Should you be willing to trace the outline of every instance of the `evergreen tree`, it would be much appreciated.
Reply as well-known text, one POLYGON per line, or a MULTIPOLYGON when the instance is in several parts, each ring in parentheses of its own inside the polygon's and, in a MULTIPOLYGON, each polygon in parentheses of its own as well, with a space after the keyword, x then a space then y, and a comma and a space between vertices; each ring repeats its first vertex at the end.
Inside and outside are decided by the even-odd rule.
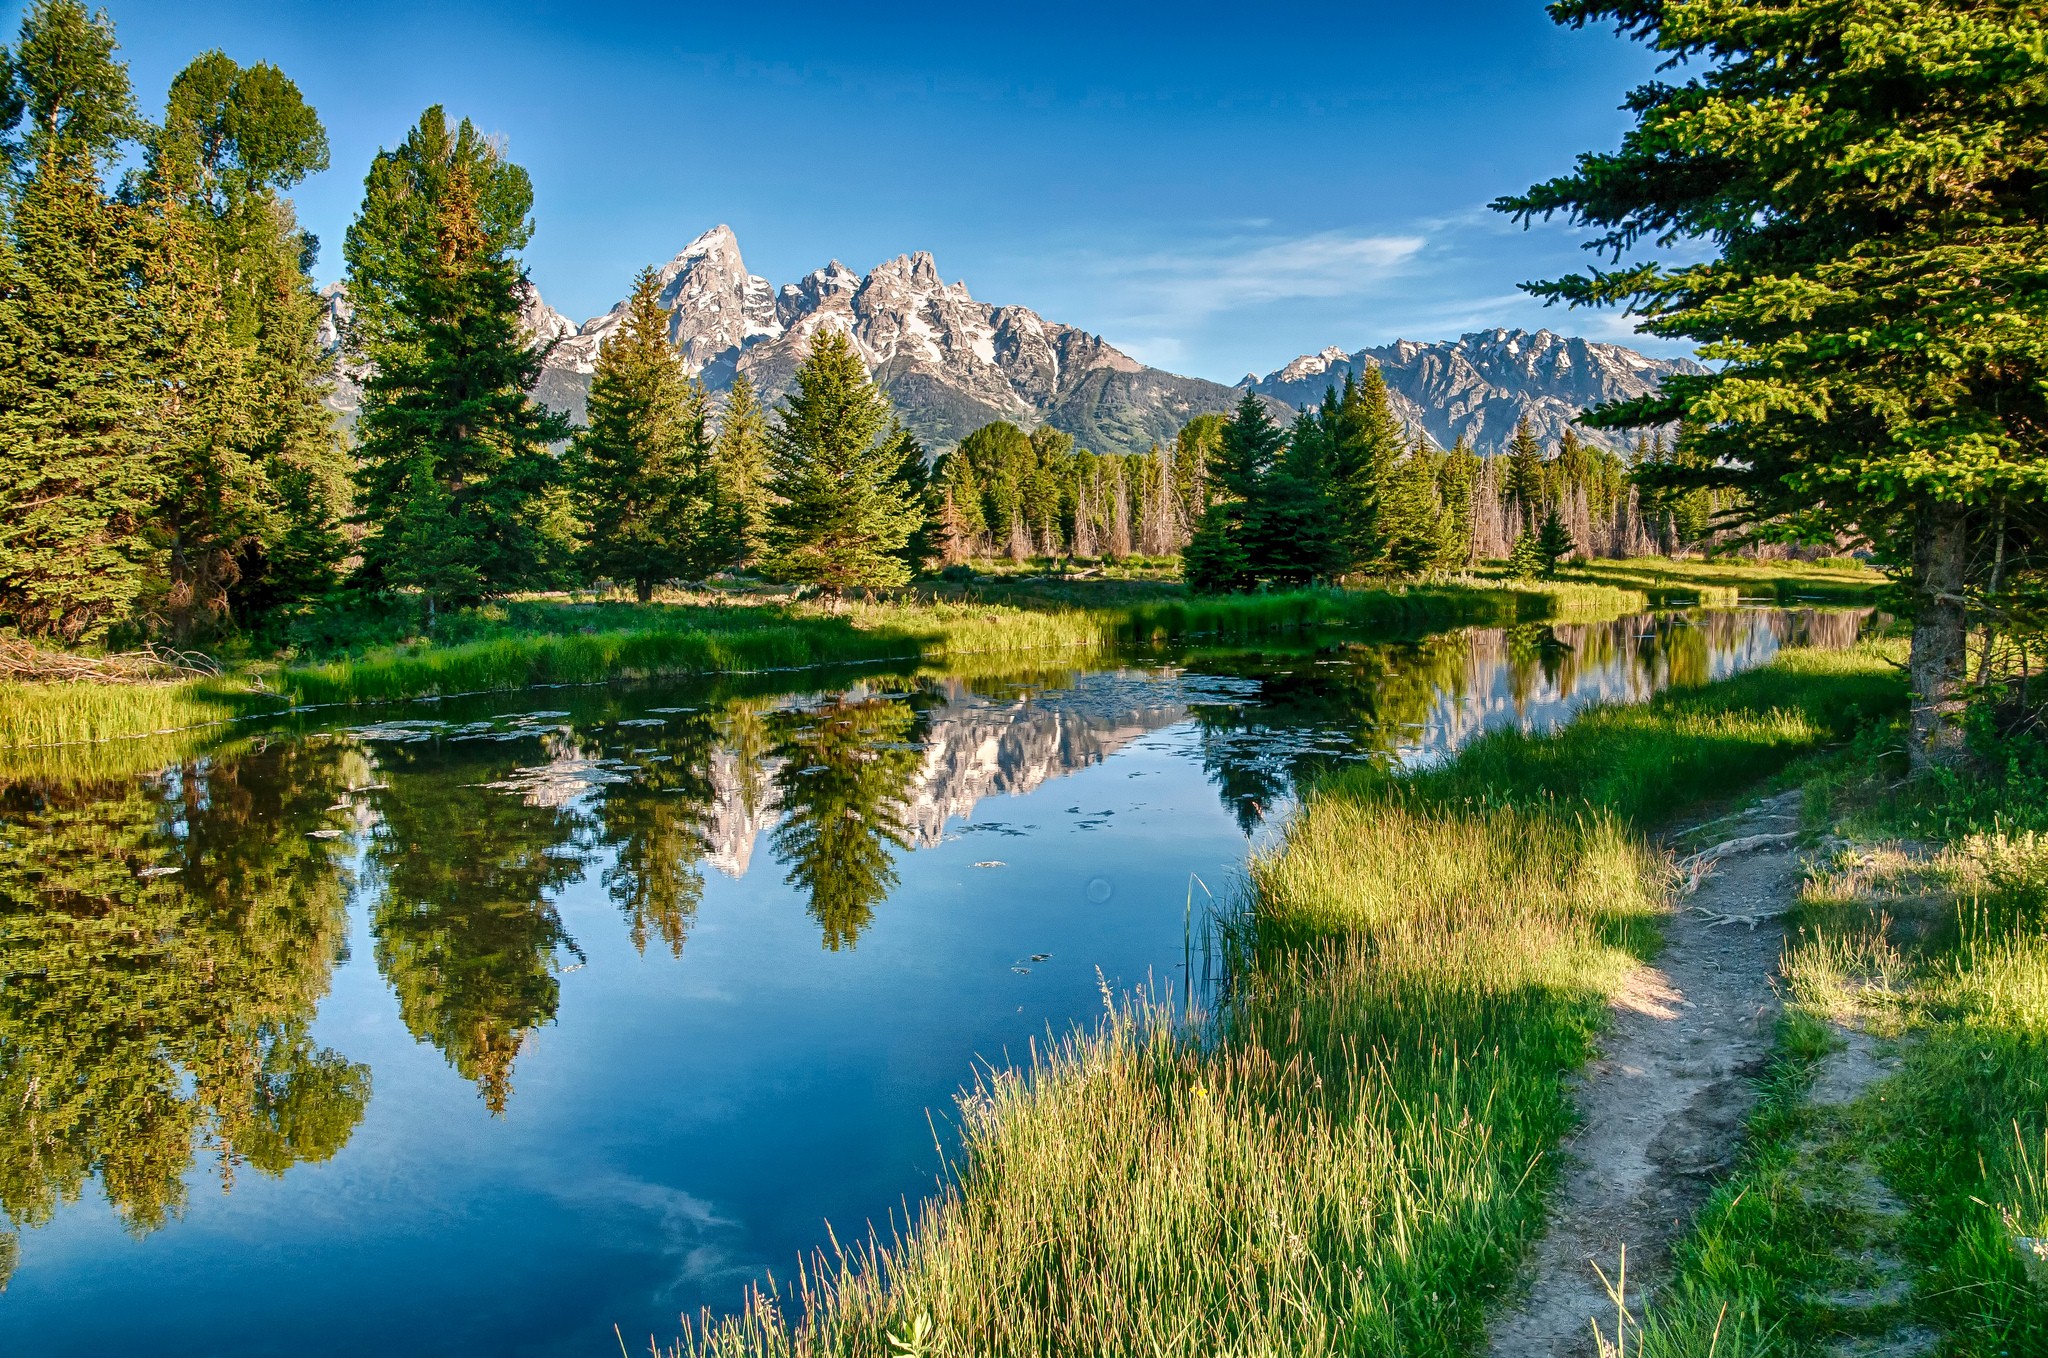
POLYGON ((0 253, 0 616, 25 632, 88 642, 132 618, 164 555, 149 529, 166 487, 166 470, 156 435, 160 413, 151 368, 152 346, 136 293, 145 265, 145 235, 138 210, 106 199, 100 174, 138 129, 125 65, 116 61, 112 25, 73 0, 38 0, 24 16, 0 107, 9 131, 26 117, 26 133, 14 154, 23 170, 0 253))
POLYGON ((378 152, 366 177, 363 203, 346 234, 344 250, 351 315, 345 340, 353 356, 377 363, 394 349, 420 344, 412 291, 426 285, 419 275, 433 267, 452 179, 459 176, 465 181, 464 196, 470 200, 479 256, 509 261, 531 241, 533 193, 529 176, 466 118, 451 129, 441 106, 429 107, 396 150, 378 152))
POLYGON ((1337 541, 1331 503, 1327 443, 1315 418, 1305 413, 1294 421, 1285 448, 1258 489, 1254 515, 1254 568, 1258 574, 1283 584, 1300 585, 1339 574, 1345 562, 1337 541))
POLYGON ((586 428, 576 435, 570 451, 570 480, 578 515, 587 535, 583 564, 596 577, 631 582, 641 603, 650 600, 655 583, 672 578, 698 578, 728 562, 733 554, 718 512, 716 479, 707 435, 707 399, 700 384, 689 379, 668 337, 668 314, 660 304, 660 278, 651 267, 638 275, 624 319, 600 349, 591 385, 586 428))
POLYGON ((1667 380, 1655 394, 1592 415, 1610 426, 1698 422, 1703 466, 1673 467, 1667 487, 1739 489, 1747 518, 1764 531, 1813 539, 1853 530, 1895 550, 1914 597, 1912 757, 1920 769, 1960 758, 1967 599, 1990 528, 2002 533, 2004 505, 2038 505, 2048 493, 2048 352, 2041 347, 2048 297, 2035 282, 2042 246, 2041 166, 2048 153, 2048 79, 2043 79, 2041 7, 1956 0, 1881 6, 1798 0, 1768 5, 1668 6, 1633 0, 1569 0, 1552 8, 1560 23, 1618 23, 1626 33, 1683 62, 1686 78, 1647 83, 1625 103, 1637 122, 1613 153, 1582 155, 1574 172, 1496 205, 1524 219, 1560 212, 1589 227, 1615 264, 1532 288, 1567 303, 1628 306, 1655 336, 1703 341, 1716 370, 1667 380), (1671 266, 1626 256, 1647 242, 1663 248, 1683 240, 1707 244, 1707 256, 1671 266))
POLYGON ((463 139, 449 136, 439 108, 429 110, 399 153, 382 154, 371 174, 361 224, 383 210, 372 205, 395 187, 388 167, 420 165, 423 171, 409 181, 413 196, 432 199, 435 234, 420 256, 398 265, 396 280, 368 273, 385 261, 373 252, 351 256, 351 288, 360 262, 365 287, 403 302, 368 330, 376 370, 366 384, 358 427, 358 475, 369 532, 362 545, 364 579, 376 586, 419 589, 429 602, 467 603, 529 582, 540 568, 543 540, 537 517, 537 497, 558 480, 560 469, 548 446, 570 433, 565 420, 531 402, 544 355, 529 348, 519 320, 525 277, 484 214, 465 162, 428 153, 453 155, 463 139), (422 530, 406 518, 416 505, 452 522, 464 569, 417 570, 405 544, 419 540, 422 530), (475 587, 443 594, 445 581, 473 578, 475 587), (439 500, 419 492, 422 475, 439 484, 439 500))
POLYGON ((1201 592, 1245 591, 1255 586, 1267 562, 1262 511, 1265 487, 1286 445, 1286 437, 1256 395, 1247 391, 1222 429, 1210 458, 1206 479, 1209 502, 1185 550, 1182 570, 1189 587, 1201 592))
POLYGON ((914 525, 899 554, 911 576, 925 572, 934 557, 943 553, 945 492, 920 441, 899 423, 893 424, 885 445, 894 457, 896 469, 894 478, 912 512, 914 525))
POLYGON ((1393 412, 1382 372, 1373 364, 1359 381, 1347 373, 1343 391, 1333 400, 1326 397, 1324 408, 1330 479, 1340 545, 1347 569, 1360 572, 1386 568, 1387 543, 1381 522, 1381 506, 1389 478, 1407 443, 1400 423, 1393 412))
POLYGON ((771 564, 782 577, 836 591, 859 587, 899 585, 908 580, 910 571, 900 555, 922 520, 922 510, 900 479, 904 452, 894 441, 881 438, 891 419, 888 399, 872 382, 846 334, 826 328, 815 335, 810 352, 795 374, 795 388, 777 411, 768 435, 773 489, 779 500, 770 507, 771 564))
POLYGON ((1506 466, 1501 485, 1502 495, 1512 508, 1517 528, 1533 528, 1537 509, 1545 502, 1544 481, 1544 464, 1540 445, 1525 418, 1519 421, 1506 453, 1506 466))
POLYGON ((1532 551, 1541 573, 1546 579, 1555 576, 1561 562, 1570 556, 1574 549, 1572 537, 1557 509, 1553 507, 1548 510, 1535 536, 1532 551))
POLYGON ((1473 561, 1475 524, 1474 500, 1478 490, 1480 462, 1461 436, 1446 457, 1438 473, 1438 492, 1442 510, 1434 564, 1440 569, 1455 570, 1464 568, 1473 561))
POLYGON ((724 519, 723 533, 730 555, 726 564, 743 567, 757 563, 766 554, 770 504, 767 419, 750 380, 743 374, 736 376, 726 399, 722 420, 712 453, 718 503, 724 519))
POLYGON ((1433 452, 1425 440, 1419 438, 1408 456, 1382 474, 1379 491, 1379 531, 1385 568, 1400 575, 1416 575, 1430 568, 1439 554, 1441 525, 1436 485, 1437 475, 1433 452))

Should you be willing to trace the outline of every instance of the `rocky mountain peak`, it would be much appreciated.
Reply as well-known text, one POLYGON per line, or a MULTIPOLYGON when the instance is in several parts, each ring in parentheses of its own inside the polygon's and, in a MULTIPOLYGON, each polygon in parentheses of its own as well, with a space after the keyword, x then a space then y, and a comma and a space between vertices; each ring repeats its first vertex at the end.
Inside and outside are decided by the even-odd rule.
MULTIPOLYGON (((696 236, 656 271, 670 336, 687 370, 718 393, 744 373, 769 404, 786 393, 816 331, 825 326, 845 332, 912 432, 937 451, 991 420, 1057 427, 1096 452, 1137 452, 1170 440, 1193 415, 1228 411, 1247 387, 1283 407, 1304 407, 1369 364, 1382 369, 1398 416, 1442 446, 1462 437, 1483 452, 1503 447, 1518 419, 1527 418, 1551 441, 1589 405, 1644 394, 1669 372, 1702 370, 1684 360, 1654 360, 1617 345, 1501 327, 1438 343, 1407 341, 1349 352, 1335 345, 1297 358, 1263 378, 1250 374, 1235 387, 1171 374, 1140 363, 1094 334, 1044 318, 1027 307, 979 302, 963 282, 946 284, 930 251, 904 253, 860 275, 837 259, 779 288, 747 270, 735 232, 722 223, 696 236)), ((626 301, 577 327, 528 287, 522 298, 522 323, 536 346, 549 346, 537 398, 580 421, 600 346, 625 318, 626 301)), ((322 341, 336 356, 334 406, 345 413, 356 408, 362 372, 343 359, 340 346, 351 312, 338 283, 324 290, 322 341)))
POLYGON ((1538 331, 1499 327, 1465 334, 1455 341, 1432 343, 1403 340, 1346 354, 1336 347, 1300 357, 1249 386, 1297 409, 1320 401, 1325 390, 1373 365, 1382 371, 1397 416, 1444 448, 1462 438, 1477 451, 1488 454, 1504 448, 1519 421, 1527 419, 1540 440, 1554 443, 1569 425, 1590 442, 1622 451, 1634 437, 1622 431, 1589 430, 1575 423, 1586 408, 1649 394, 1667 374, 1705 371, 1688 359, 1653 359, 1622 346, 1538 331))

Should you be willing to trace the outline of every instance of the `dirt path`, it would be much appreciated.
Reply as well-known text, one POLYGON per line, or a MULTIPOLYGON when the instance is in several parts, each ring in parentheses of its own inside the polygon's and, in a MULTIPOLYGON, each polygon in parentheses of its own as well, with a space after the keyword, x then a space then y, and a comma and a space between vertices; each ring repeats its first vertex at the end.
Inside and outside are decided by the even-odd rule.
POLYGON ((1568 1164, 1550 1211, 1550 1225, 1527 1262, 1528 1296, 1494 1317, 1488 1351, 1497 1358, 1574 1358, 1597 1353, 1592 1320, 1612 1334, 1616 1307, 1594 1265, 1613 1279, 1621 1246, 1628 1248, 1627 1301, 1634 1314, 1667 1273, 1668 1247, 1732 1161, 1770 1044, 1780 1002, 1773 985, 1784 936, 1778 915, 1792 903, 1803 867, 1789 834, 1797 828, 1800 794, 1793 791, 1714 826, 1717 838, 1741 844, 1713 864, 1670 922, 1658 965, 1641 969, 1620 999, 1601 1054, 1578 1078, 1579 1129, 1564 1147, 1568 1164))

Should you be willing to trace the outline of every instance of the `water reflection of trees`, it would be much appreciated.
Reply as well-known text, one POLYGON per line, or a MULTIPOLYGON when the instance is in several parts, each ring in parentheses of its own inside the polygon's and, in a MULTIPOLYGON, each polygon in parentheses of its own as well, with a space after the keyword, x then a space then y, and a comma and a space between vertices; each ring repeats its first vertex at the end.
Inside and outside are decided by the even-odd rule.
POLYGON ((871 919, 874 906, 896 885, 895 852, 910 846, 902 800, 923 759, 914 741, 921 719, 912 703, 853 693, 809 708, 773 713, 767 723, 776 755, 783 761, 774 776, 781 816, 771 839, 790 885, 805 893, 828 950, 852 946, 871 919))
POLYGON ((293 744, 231 760, 191 762, 152 779, 99 783, 17 783, 0 790, 0 1210, 14 1226, 40 1226, 95 1177, 120 1218, 138 1233, 156 1229, 183 1210, 186 1170, 205 1151, 225 1188, 243 1166, 277 1176, 296 1163, 328 1159, 347 1143, 371 1094, 369 1070, 311 1041, 309 1026, 346 943, 346 878, 328 843, 309 834, 332 821, 329 809, 366 767, 360 756, 332 744, 293 744))
POLYGON ((530 1032, 553 1019, 559 1000, 558 974, 567 956, 581 957, 549 895, 583 875, 586 857, 577 835, 589 822, 573 798, 564 801, 545 795, 515 795, 479 785, 496 766, 482 757, 404 746, 383 756, 381 772, 388 786, 375 797, 379 820, 365 844, 366 883, 375 899, 370 918, 377 965, 397 997, 402 1021, 414 1036, 435 1046, 464 1078, 475 1082, 492 1113, 503 1113, 510 1095, 512 1066, 530 1032))
POLYGON ((1295 787, 1340 760, 1368 759, 1386 763, 1443 755, 1492 724, 1530 725, 1540 710, 1555 715, 1574 700, 1639 700, 1666 686, 1703 684, 1738 661, 1753 664, 1786 643, 1843 647, 1854 642, 1866 615, 1842 612, 1724 611, 1578 624, 1538 624, 1444 635, 1415 642, 1280 653, 1269 647, 1253 654, 1203 654, 1202 669, 1259 678, 1257 700, 1196 704, 1204 768, 1247 833, 1295 787))

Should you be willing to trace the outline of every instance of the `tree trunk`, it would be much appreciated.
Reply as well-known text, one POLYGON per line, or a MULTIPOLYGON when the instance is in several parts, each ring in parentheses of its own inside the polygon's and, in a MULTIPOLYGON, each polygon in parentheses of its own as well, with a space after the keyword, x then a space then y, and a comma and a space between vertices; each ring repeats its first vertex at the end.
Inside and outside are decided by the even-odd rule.
POLYGON ((1912 688, 1909 754, 1915 774, 1958 762, 1964 752, 1960 721, 1966 661, 1966 620, 1963 596, 1967 558, 1966 514, 1962 506, 1937 503, 1920 510, 1914 525, 1912 585, 1916 606, 1909 665, 1912 688))
POLYGON ((654 586, 654 582, 650 579, 643 579, 635 581, 636 598, 639 603, 644 604, 651 602, 654 586))

